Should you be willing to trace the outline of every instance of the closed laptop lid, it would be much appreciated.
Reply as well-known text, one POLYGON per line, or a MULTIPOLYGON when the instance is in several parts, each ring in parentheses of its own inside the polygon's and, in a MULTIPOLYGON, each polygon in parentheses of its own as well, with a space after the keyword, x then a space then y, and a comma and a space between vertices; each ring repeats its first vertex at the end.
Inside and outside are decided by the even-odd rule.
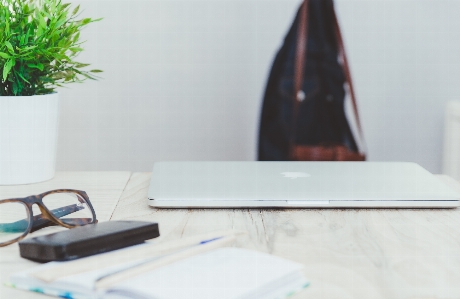
POLYGON ((460 194, 453 190, 416 163, 394 162, 156 162, 154 165, 148 197, 157 201, 188 201, 192 200, 227 201, 264 201, 285 200, 289 201, 302 200, 320 201, 325 200, 356 201, 363 200, 367 201, 390 200, 415 200, 419 201, 428 200, 460 200, 460 194))

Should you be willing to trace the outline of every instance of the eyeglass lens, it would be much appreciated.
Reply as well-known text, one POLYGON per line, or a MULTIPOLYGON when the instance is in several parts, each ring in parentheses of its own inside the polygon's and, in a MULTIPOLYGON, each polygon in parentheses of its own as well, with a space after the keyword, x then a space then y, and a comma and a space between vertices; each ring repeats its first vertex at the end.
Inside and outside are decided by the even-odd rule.
POLYGON ((25 233, 29 225, 29 220, 28 211, 26 205, 20 202, 7 202, 3 203, 0 203, 0 243, 3 243, 11 241, 19 237, 25 233))
POLYGON ((59 219, 65 223, 73 225, 82 225, 90 223, 94 221, 92 212, 85 199, 77 193, 69 192, 68 193, 64 192, 65 193, 54 193, 47 195, 42 199, 43 203, 54 216, 59 219))

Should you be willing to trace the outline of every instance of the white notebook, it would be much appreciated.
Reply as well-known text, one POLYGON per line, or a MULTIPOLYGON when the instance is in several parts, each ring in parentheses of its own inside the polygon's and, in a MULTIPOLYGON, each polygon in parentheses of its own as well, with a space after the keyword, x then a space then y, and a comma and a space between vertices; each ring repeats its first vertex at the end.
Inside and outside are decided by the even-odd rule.
POLYGON ((94 285, 98 279, 129 265, 123 265, 69 276, 50 283, 46 283, 30 275, 33 272, 52 267, 62 263, 50 263, 13 275, 10 279, 12 286, 51 295, 77 299, 90 298, 116 299, 123 298, 148 299, 178 299, 182 298, 217 299, 230 299, 234 298, 243 299, 277 299, 286 298, 307 287, 308 283, 301 273, 302 265, 291 261, 267 254, 249 250, 236 248, 223 248, 191 257, 137 276, 132 277, 106 290, 95 290, 94 285))

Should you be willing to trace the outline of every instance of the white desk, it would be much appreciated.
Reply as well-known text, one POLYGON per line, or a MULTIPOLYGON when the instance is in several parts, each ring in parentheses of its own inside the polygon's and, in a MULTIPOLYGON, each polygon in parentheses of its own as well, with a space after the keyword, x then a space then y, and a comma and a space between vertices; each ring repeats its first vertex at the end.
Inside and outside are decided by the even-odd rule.
MULTIPOLYGON (((133 173, 127 183, 122 183, 126 176, 120 175, 119 180, 105 180, 105 175, 114 177, 114 173, 62 173, 47 184, 48 189, 72 187, 60 184, 70 176, 83 178, 92 175, 107 183, 77 187, 87 191, 92 201, 98 202, 93 193, 102 195, 114 188, 118 190, 120 199, 111 219, 158 221, 160 225, 161 239, 173 239, 211 231, 233 229, 249 231, 249 235, 239 238, 237 246, 265 251, 303 263, 306 277, 311 281, 311 286, 295 298, 319 298, 332 299, 359 298, 368 299, 372 298, 437 299, 460 298, 460 209, 271 209, 194 209, 164 210, 147 207, 146 202, 150 173, 133 173)), ((5 281, 10 273, 31 267, 33 263, 19 259, 16 245, 0 249, 0 280, 5 281)), ((45 298, 40 295, 0 287, 0 299, 45 298)), ((460 188, 456 182, 447 177, 439 177, 456 188, 460 188)), ((12 193, 22 187, 8 187, 12 193)), ((3 190, 0 186, 0 197, 4 199, 3 190)))

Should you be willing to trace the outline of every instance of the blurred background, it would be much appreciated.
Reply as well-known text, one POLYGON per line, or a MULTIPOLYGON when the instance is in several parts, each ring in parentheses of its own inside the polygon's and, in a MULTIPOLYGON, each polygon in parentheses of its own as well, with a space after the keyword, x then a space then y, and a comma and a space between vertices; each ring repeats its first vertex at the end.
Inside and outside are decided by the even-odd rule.
MULTIPOLYGON (((80 56, 81 62, 92 63, 91 67, 104 70, 101 80, 72 85, 59 91, 62 99, 57 170, 116 170, 151 171, 154 161, 175 160, 255 160, 260 109, 267 78, 274 56, 278 50, 300 4, 301 0, 209 0, 205 1, 147 0, 78 0, 71 3, 81 4, 82 16, 103 17, 101 22, 91 24, 83 33, 85 53, 80 56)), ((460 97, 460 1, 426 0, 335 0, 336 7, 346 44, 371 161, 414 161, 435 173, 442 172, 443 140, 446 102, 460 97)))

